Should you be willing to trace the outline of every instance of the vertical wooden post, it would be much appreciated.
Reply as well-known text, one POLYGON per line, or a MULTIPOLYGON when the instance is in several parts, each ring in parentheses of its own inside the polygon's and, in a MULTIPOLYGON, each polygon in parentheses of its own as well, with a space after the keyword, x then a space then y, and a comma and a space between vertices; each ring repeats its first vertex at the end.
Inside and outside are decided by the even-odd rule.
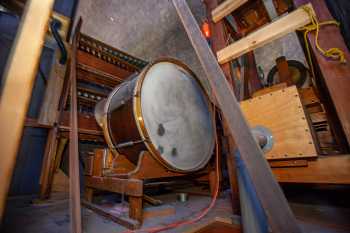
POLYGON ((40 199, 44 199, 49 198, 54 170, 55 154, 56 156, 57 148, 57 127, 52 127, 54 128, 50 129, 47 137, 46 147, 45 149, 43 161, 41 174, 40 181, 40 190, 39 195, 40 199))
POLYGON ((48 21, 50 16, 54 0, 29 0, 26 4, 25 10, 11 51, 3 77, 4 85, 0 103, 0 132, 3 134, 0 139, 0 146, 1 150, 0 161, 0 222, 5 208, 6 199, 11 180, 25 120, 26 115, 30 100, 33 86, 36 75, 42 48, 47 28, 48 21))
POLYGON ((80 19, 76 27, 72 42, 72 51, 70 67, 70 114, 69 153, 69 169, 70 211, 71 229, 71 233, 82 233, 81 222, 81 213, 80 190, 79 153, 78 148, 78 116, 77 109, 78 105, 77 100, 76 73, 76 59, 77 49, 81 24, 82 24, 82 20, 80 19))
POLYGON ((129 196, 129 217, 138 221, 141 223, 142 221, 143 212, 143 208, 142 204, 143 198, 141 197, 137 197, 129 196))
MULTIPOLYGON (((224 121, 223 123, 223 132, 224 134, 222 140, 227 146, 223 147, 221 151, 226 155, 226 160, 228 167, 227 166, 228 171, 231 189, 231 201, 234 215, 239 213, 239 197, 238 190, 237 177, 234 158, 234 152, 236 148, 234 141, 228 130, 227 125, 224 121)), ((223 20, 215 23, 211 20, 211 13, 218 5, 218 0, 205 0, 204 2, 206 6, 210 28, 212 36, 211 38, 212 48, 214 55, 218 51, 226 46, 226 41, 223 20)), ((230 84, 230 86, 234 91, 234 84, 232 80, 232 76, 230 67, 230 63, 225 63, 220 66, 224 73, 227 80, 230 84)))

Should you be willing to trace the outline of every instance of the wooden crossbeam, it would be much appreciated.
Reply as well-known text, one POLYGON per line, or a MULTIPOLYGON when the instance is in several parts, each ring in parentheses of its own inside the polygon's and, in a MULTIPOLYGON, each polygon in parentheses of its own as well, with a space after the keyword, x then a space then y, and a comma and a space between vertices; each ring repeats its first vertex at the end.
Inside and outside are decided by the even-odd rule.
MULTIPOLYGON (((255 49, 271 42, 297 29, 310 23, 311 21, 310 17, 306 11, 302 8, 298 8, 298 9, 263 27, 243 38, 235 42, 223 49, 217 52, 217 56, 219 64, 223 64, 232 60, 246 53, 255 49)), ((310 8, 314 12, 311 4, 305 5, 310 8)))
POLYGON ((258 197, 268 219, 271 231, 277 233, 297 233, 301 231, 281 189, 270 169, 269 165, 263 155, 263 153, 257 144, 245 119, 238 103, 231 88, 222 71, 206 40, 203 36, 198 25, 189 8, 185 0, 172 0, 178 14, 206 74, 208 80, 221 110, 226 121, 231 134, 232 134, 240 152, 248 173, 255 188, 258 197))
POLYGON ((215 23, 219 21, 242 5, 248 1, 249 0, 226 0, 214 9, 211 14, 212 15, 212 19, 215 23))
POLYGON ((54 0, 31 0, 26 2, 25 11, 21 20, 14 44, 9 57, 3 78, 5 82, 0 100, 0 114, 1 118, 0 125, 0 132, 3 134, 0 139, 0 146, 1 150, 0 161, 0 222, 5 206, 6 198, 10 184, 20 142, 26 114, 28 109, 38 65, 47 28, 47 24, 50 16, 54 0))

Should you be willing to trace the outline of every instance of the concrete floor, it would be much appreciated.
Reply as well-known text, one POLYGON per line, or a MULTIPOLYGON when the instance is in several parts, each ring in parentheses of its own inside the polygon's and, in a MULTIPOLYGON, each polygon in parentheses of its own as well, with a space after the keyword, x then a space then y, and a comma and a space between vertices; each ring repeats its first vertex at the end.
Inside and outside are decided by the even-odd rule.
MULTIPOLYGON (((344 202, 349 203, 349 201, 341 198, 348 194, 349 190, 338 190, 330 189, 327 191, 314 189, 305 191, 300 191, 287 193, 291 207, 304 233, 346 233, 350 232, 350 207, 341 203, 344 202), (330 196, 329 192, 334 192, 330 196), (341 206, 334 203, 342 204, 341 206)), ((4 219, 2 233, 54 233, 69 232, 69 220, 67 195, 56 194, 51 201, 33 205, 31 197, 27 197, 12 199, 9 202, 6 214, 4 219)), ((146 219, 143 225, 143 229, 156 226, 161 226, 178 221, 192 219, 203 209, 209 205, 210 197, 206 196, 190 195, 188 202, 182 203, 177 201, 175 192, 168 193, 156 197, 163 201, 165 206, 169 206, 175 208, 175 214, 163 217, 156 217, 146 219)), ((231 214, 229 192, 224 192, 218 200, 215 206, 209 214, 198 223, 176 229, 163 231, 173 233, 187 232, 191 229, 195 229, 199 226, 217 217, 230 220, 234 223, 239 223, 239 217, 231 214)), ((125 232, 127 229, 107 219, 96 214, 90 210, 83 208, 83 231, 86 233, 110 233, 125 232)), ((160 207, 151 207, 145 207, 149 209, 160 207)))
MULTIPOLYGON (((68 210, 69 206, 67 196, 55 195, 51 201, 38 204, 33 204, 30 197, 26 197, 13 199, 9 202, 7 211, 3 226, 2 233, 60 233, 69 231, 69 219, 68 210)), ((174 192, 156 197, 163 201, 165 207, 170 207, 175 209, 175 214, 170 215, 163 217, 159 217, 149 218, 144 221, 142 228, 163 226, 171 223, 190 219, 197 215, 200 211, 208 206, 211 200, 209 196, 190 196, 189 201, 184 203, 177 201, 177 197, 174 192)), ((107 219, 96 214, 89 209, 83 208, 82 213, 83 231, 86 233, 114 233, 127 231, 127 229, 107 219)), ((178 233, 193 229, 215 218, 221 218, 226 219, 235 223, 239 223, 239 217, 232 215, 229 203, 229 197, 227 193, 218 199, 216 205, 208 215, 199 222, 172 230, 168 230, 163 232, 178 233)), ((145 206, 148 210, 161 207, 155 207, 145 206)))

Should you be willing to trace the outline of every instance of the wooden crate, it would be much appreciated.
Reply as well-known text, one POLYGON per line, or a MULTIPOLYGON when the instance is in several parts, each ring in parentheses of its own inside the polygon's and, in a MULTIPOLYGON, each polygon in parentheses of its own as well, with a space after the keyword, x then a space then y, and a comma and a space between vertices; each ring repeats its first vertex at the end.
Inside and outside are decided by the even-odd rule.
POLYGON ((276 159, 288 159, 295 158, 316 157, 317 153, 310 130, 310 128, 303 109, 299 94, 296 87, 292 85, 292 87, 285 88, 241 102, 241 108, 247 120, 250 127, 261 126, 268 128, 272 133, 274 140, 274 144, 271 150, 265 153, 266 158, 271 160, 276 159))

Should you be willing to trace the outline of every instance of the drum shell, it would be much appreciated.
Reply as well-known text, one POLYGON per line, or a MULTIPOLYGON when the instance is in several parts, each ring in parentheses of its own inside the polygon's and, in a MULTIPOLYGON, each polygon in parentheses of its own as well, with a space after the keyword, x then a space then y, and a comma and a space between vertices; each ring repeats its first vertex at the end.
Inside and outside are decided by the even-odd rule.
MULTIPOLYGON (((120 144, 131 142, 137 142, 142 141, 139 131, 136 124, 136 121, 133 109, 134 100, 133 95, 136 82, 139 76, 133 76, 132 80, 127 82, 123 83, 115 93, 115 95, 119 95, 119 92, 123 92, 125 89, 129 89, 128 93, 122 97, 122 102, 119 107, 113 106, 113 97, 109 102, 107 107, 110 109, 106 112, 107 118, 106 127, 112 143, 114 146, 120 144)), ((147 149, 144 143, 138 143, 131 146, 116 148, 117 152, 126 156, 129 160, 135 164, 137 163, 140 152, 147 149)))
MULTIPOLYGON (((150 141, 148 133, 144 124, 144 120, 141 111, 141 98, 140 94, 142 85, 145 75, 152 65, 152 63, 139 74, 135 75, 128 80, 117 87, 103 104, 103 114, 95 113, 96 118, 103 119, 99 123, 103 129, 107 143, 114 154, 118 155, 119 153, 125 155, 132 163, 137 164, 140 152, 148 150, 154 158, 169 170, 180 172, 191 172, 195 170, 181 170, 169 165, 162 157, 154 146, 154 144, 150 141), (124 145, 129 143, 129 145, 120 147, 120 145, 124 145)), ((169 62, 174 63, 185 69, 191 75, 194 77, 196 76, 184 65, 175 61, 167 59, 166 61, 169 62)), ((210 104, 208 107, 210 112, 212 111, 210 104)), ((207 101, 209 101, 209 99, 206 95, 207 101)), ((197 79, 195 79, 199 84, 201 86, 197 79)), ((205 89, 201 87, 203 91, 205 89)))

